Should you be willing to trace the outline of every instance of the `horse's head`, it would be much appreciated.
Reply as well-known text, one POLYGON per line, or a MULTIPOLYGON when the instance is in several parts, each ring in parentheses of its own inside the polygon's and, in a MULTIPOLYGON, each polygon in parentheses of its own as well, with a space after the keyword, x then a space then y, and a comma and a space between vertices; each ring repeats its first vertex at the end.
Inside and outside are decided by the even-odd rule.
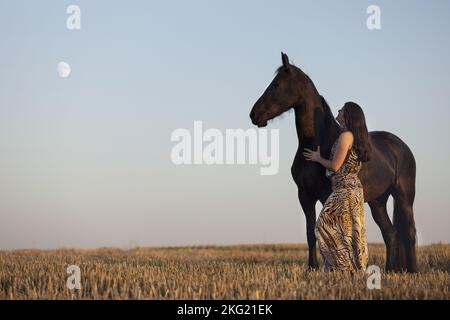
POLYGON ((278 69, 275 77, 254 105, 250 113, 250 117, 253 124, 259 127, 265 127, 268 121, 278 116, 291 108, 302 99, 303 86, 307 85, 302 71, 296 67, 290 64, 288 56, 282 52, 282 66, 278 69))

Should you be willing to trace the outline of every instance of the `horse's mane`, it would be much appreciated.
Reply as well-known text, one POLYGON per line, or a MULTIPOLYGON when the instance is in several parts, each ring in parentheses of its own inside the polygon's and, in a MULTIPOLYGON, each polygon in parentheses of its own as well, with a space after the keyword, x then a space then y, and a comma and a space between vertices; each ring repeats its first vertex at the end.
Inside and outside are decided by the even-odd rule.
POLYGON ((324 112, 325 124, 327 128, 332 128, 332 126, 337 124, 337 122, 335 119, 330 107, 329 106, 325 98, 321 95, 320 95, 324 112))

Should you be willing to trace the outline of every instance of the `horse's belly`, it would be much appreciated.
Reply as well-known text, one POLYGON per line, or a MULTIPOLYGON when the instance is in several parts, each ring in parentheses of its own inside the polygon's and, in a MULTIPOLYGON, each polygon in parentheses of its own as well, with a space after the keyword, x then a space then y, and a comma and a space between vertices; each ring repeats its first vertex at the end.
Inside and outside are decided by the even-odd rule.
POLYGON ((394 173, 389 170, 386 170, 386 168, 381 169, 371 168, 368 169, 363 167, 358 176, 363 186, 365 203, 378 198, 382 195, 392 186, 394 179, 394 173))

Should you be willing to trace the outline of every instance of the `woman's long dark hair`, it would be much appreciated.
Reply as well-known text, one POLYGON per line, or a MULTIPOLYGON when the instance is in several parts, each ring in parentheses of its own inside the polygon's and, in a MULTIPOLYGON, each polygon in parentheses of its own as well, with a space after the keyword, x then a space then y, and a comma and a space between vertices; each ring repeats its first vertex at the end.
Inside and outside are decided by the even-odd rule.
POLYGON ((367 128, 364 113, 361 107, 357 104, 353 102, 346 102, 343 108, 343 114, 346 128, 351 131, 354 137, 354 141, 353 145, 360 161, 362 162, 366 162, 370 160, 371 153, 372 149, 370 142, 367 128))

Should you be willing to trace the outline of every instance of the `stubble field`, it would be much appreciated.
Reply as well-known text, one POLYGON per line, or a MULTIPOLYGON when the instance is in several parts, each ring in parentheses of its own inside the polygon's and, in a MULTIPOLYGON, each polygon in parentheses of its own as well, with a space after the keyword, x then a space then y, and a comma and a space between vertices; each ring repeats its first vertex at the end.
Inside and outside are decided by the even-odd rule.
POLYGON ((381 266, 380 289, 369 289, 367 285, 369 274, 362 272, 353 276, 340 273, 325 273, 322 269, 310 272, 307 267, 307 246, 300 244, 210 246, 166 248, 137 248, 130 250, 107 248, 92 250, 69 249, 53 250, 30 250, 0 251, 0 299, 450 299, 450 245, 440 244, 418 247, 419 274, 389 274, 383 271, 385 254, 384 244, 369 244, 370 265, 381 266), (66 272, 69 265, 79 266, 81 289, 68 289, 67 280, 71 275, 66 272))

